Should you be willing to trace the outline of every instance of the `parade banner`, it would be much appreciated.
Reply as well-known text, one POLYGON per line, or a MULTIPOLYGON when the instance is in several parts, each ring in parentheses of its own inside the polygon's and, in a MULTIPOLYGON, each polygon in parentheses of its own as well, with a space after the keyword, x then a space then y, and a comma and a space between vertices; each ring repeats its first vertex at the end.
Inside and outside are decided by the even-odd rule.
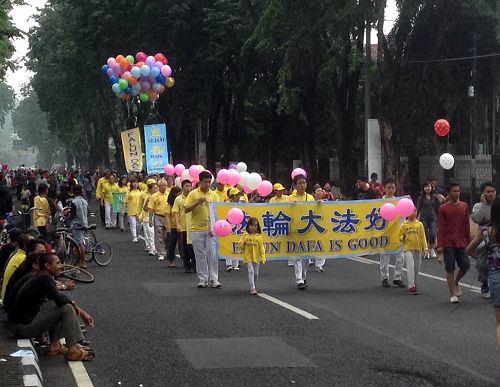
POLYGON ((163 167, 169 163, 166 129, 166 126, 163 122, 158 124, 146 125, 144 127, 145 144, 146 148, 146 165, 148 174, 159 173, 163 173, 163 167))
POLYGON ((124 159, 127 172, 141 172, 143 168, 142 151, 140 130, 137 126, 136 128, 126 130, 121 132, 121 136, 124 159))
POLYGON ((233 227, 233 233, 229 236, 216 238, 217 255, 219 259, 238 259, 242 256, 238 251, 238 243, 245 230, 249 217, 254 217, 259 220, 268 260, 287 260, 292 258, 307 259, 324 258, 328 259, 353 257, 383 253, 394 253, 401 250, 401 244, 399 240, 400 220, 387 222, 378 214, 381 205, 389 200, 367 200, 365 201, 306 202, 292 203, 268 203, 264 204, 217 202, 210 203, 210 208, 212 227, 216 220, 226 219, 227 212, 236 206, 245 212, 245 218, 242 224, 233 227))
POLYGON ((126 206, 125 202, 126 198, 126 193, 124 192, 113 192, 112 195, 113 195, 112 208, 113 212, 116 213, 125 213, 126 211, 126 206))

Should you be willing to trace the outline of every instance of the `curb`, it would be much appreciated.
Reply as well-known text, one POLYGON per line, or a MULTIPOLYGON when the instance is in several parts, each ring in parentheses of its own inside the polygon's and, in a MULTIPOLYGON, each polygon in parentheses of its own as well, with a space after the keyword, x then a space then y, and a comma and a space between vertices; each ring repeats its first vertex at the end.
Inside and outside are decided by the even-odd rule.
POLYGON ((26 387, 43 387, 43 378, 40 366, 39 359, 38 355, 31 340, 25 339, 21 339, 16 341, 18 346, 21 350, 32 352, 30 354, 21 358, 23 374, 23 380, 26 387))

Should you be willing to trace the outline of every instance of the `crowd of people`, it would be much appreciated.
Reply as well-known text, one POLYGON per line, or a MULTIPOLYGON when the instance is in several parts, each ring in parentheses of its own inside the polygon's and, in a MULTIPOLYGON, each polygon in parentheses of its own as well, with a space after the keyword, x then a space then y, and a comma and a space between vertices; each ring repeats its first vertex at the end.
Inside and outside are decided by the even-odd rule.
MULTIPOLYGON (((33 199, 33 221, 42 238, 33 239, 16 228, 9 230, 10 241, 0 248, 0 267, 3 280, 1 298, 18 337, 39 337, 48 332, 49 354, 65 353, 67 360, 90 360, 95 355, 82 335, 78 318, 93 326, 93 318, 61 292, 75 288, 73 281, 62 282, 58 280, 59 260, 47 243, 50 239, 50 226, 57 211, 69 211, 74 236, 78 243, 82 243, 81 229, 88 227, 93 188, 100 209, 99 214, 103 227, 108 230, 130 230, 131 244, 143 240, 145 252, 161 261, 167 260, 169 267, 176 267, 176 253, 179 252, 185 272, 197 274, 197 288, 221 288, 214 236, 211 227, 208 202, 282 203, 343 200, 343 194, 329 183, 313 185, 309 194, 307 176, 297 175, 288 191, 282 183, 276 183, 272 194, 264 198, 256 192, 247 195, 240 185, 228 186, 215 182, 210 171, 201 171, 195 185, 191 178, 184 178, 175 186, 173 176, 137 174, 122 176, 107 170, 100 176, 79 173, 59 175, 42 171, 29 177, 28 182, 35 181, 36 192, 28 197, 33 199), (114 193, 122 193, 125 205, 116 213, 113 204, 114 193), (66 337, 66 346, 59 344, 60 337, 66 337)), ((410 295, 419 294, 417 286, 422 259, 436 258, 445 267, 450 303, 459 303, 462 292, 459 282, 470 268, 469 255, 476 257, 482 297, 491 299, 496 310, 498 342, 500 347, 500 237, 497 231, 500 226, 500 200, 492 183, 482 184, 481 201, 472 208, 472 219, 480 228, 478 235, 471 241, 468 205, 460 200, 460 186, 452 183, 445 191, 438 188, 435 179, 430 179, 423 186, 414 211, 400 226, 401 252, 380 255, 380 279, 383 288, 390 288, 390 263, 394 262, 393 286, 407 288, 410 295), (403 280, 403 266, 407 270, 406 285, 403 280)), ((258 218, 250 218, 239 243, 241 260, 248 270, 249 294, 256 295, 260 265, 267 261, 261 227, 258 218)), ((380 183, 375 173, 369 180, 362 177, 356 180, 356 190, 353 199, 395 199, 398 189, 393 178, 380 183)), ((326 260, 307 261, 293 258, 289 263, 294 269, 295 285, 301 290, 308 288, 307 275, 310 264, 322 273, 326 260)), ((226 271, 240 270, 240 260, 226 260, 226 271)), ((10 187, 22 203, 24 182, 20 191, 11 182, 10 187)), ((13 205, 7 201, 1 211, 0 219, 8 219, 6 208, 13 205)), ((85 265, 83 244, 81 244, 81 265, 85 265)), ((1 178, 0 187, 6 185, 1 178)))

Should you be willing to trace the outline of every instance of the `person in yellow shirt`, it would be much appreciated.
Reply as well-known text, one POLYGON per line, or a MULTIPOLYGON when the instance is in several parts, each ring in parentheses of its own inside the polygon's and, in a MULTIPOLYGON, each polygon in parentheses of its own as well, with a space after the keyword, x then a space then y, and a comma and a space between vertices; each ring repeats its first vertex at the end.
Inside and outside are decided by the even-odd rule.
POLYGON ((147 192, 148 190, 148 186, 147 182, 149 179, 149 178, 146 174, 143 179, 143 181, 139 181, 138 186, 141 192, 147 192))
POLYGON ((167 183, 166 191, 168 195, 169 191, 170 192, 174 185, 174 177, 172 176, 166 176, 165 179, 167 183))
POLYGON ((213 191, 218 195, 219 199, 219 201, 224 202, 228 200, 228 190, 232 189, 231 188, 230 186, 228 187, 227 187, 223 184, 219 182, 218 181, 216 187, 213 191))
POLYGON ((414 211, 403 223, 400 230, 400 240, 403 244, 403 252, 406 265, 408 286, 410 295, 417 295, 418 293, 416 283, 419 273, 422 256, 427 256, 429 253, 428 244, 426 239, 424 226, 420 221, 416 219, 416 207, 414 211))
POLYGON ((38 188, 38 195, 34 199, 34 203, 33 222, 43 239, 47 241, 47 232, 46 225, 50 220, 52 215, 49 203, 47 197, 48 189, 48 185, 44 183, 41 183, 38 188))
POLYGON ((279 183, 275 183, 273 187, 274 193, 275 191, 275 196, 270 199, 268 203, 281 203, 288 202, 288 196, 283 194, 285 189, 283 185, 279 183))
MULTIPOLYGON (((175 201, 176 197, 180 195, 183 190, 179 187, 174 185, 169 192, 167 201, 168 203, 168 212, 170 227, 170 232, 167 238, 167 257, 169 261, 169 267, 176 268, 175 259, 175 254, 178 243, 180 244, 179 235, 179 226, 177 222, 177 218, 173 212, 173 208, 175 201)), ((179 252, 181 249, 179 246, 179 252)))
POLYGON ((126 197, 126 202, 128 218, 130 226, 132 237, 132 242, 137 244, 138 240, 137 236, 138 224, 138 219, 142 211, 144 199, 143 198, 143 193, 139 189, 137 181, 133 177, 130 181, 130 189, 126 197))
MULTIPOLYGON (((231 188, 228 192, 228 201, 236 203, 237 202, 243 202, 242 197, 242 192, 237 188, 231 188)), ((240 260, 236 259, 227 258, 225 262, 226 262, 226 272, 229 272, 233 270, 233 269, 237 271, 240 269, 239 266, 239 261, 240 260)))
POLYGON ((199 186, 188 194, 184 205, 186 213, 191 213, 191 224, 189 229, 195 254, 197 275, 199 280, 198 287, 203 288, 210 286, 214 288, 219 288, 222 286, 218 279, 218 263, 215 251, 215 244, 214 235, 210 228, 209 202, 215 202, 219 201, 218 195, 210 190, 212 175, 209 171, 202 171, 199 175, 199 186))
POLYGON ((27 234, 21 234, 18 239, 18 247, 11 256, 7 262, 4 270, 0 298, 3 299, 5 294, 6 289, 9 281, 13 274, 21 264, 25 261, 26 257, 26 248, 29 241, 31 237, 27 234))
POLYGON ((121 231, 124 231, 125 227, 126 212, 127 208, 126 203, 126 196, 130 190, 130 183, 128 182, 128 178, 125 176, 120 177, 120 178, 118 182, 119 190, 118 192, 125 194, 124 197, 124 201, 122 209, 117 215, 118 219, 118 225, 121 231))
POLYGON ((248 221, 246 231, 241 238, 238 245, 240 250, 243 255, 243 263, 247 265, 248 273, 248 277, 250 285, 250 295, 257 295, 256 284, 258 277, 260 264, 264 264, 266 260, 265 246, 262 238, 260 225, 257 218, 251 217, 248 221))
POLYGON ((106 225, 105 218, 105 207, 104 203, 102 199, 102 189, 105 183, 107 183, 110 175, 110 171, 106 170, 101 178, 98 179, 96 186, 96 198, 98 201, 100 205, 100 214, 102 225, 106 225))
POLYGON ((148 201, 148 207, 150 210, 150 225, 154 225, 154 236, 155 246, 158 256, 158 260, 161 261, 165 260, 166 250, 165 242, 170 231, 169 211, 167 187, 167 181, 161 178, 158 182, 159 191, 153 194, 148 201))
POLYGON ((179 237, 181 241, 181 248, 180 250, 185 272, 192 272, 196 272, 196 264, 194 252, 191 240, 188 233, 191 216, 191 214, 186 214, 184 206, 185 201, 192 188, 192 183, 190 179, 186 179, 181 182, 182 189, 182 193, 176 197, 172 208, 172 212, 176 219, 176 223, 178 226, 179 237))
MULTIPOLYGON (((305 176, 301 175, 297 175, 294 179, 294 184, 296 188, 288 198, 288 202, 297 202, 314 201, 314 197, 306 192, 307 186, 307 180, 305 176)), ((290 263, 293 262, 294 269, 297 287, 301 290, 305 290, 307 286, 306 278, 308 266, 307 262, 304 263, 301 259, 294 259, 288 262, 290 263)))
POLYGON ((101 201, 104 205, 105 209, 105 219, 106 229, 115 228, 116 226, 116 215, 113 211, 112 205, 113 199, 113 192, 119 192, 119 187, 115 180, 115 175, 110 175, 108 181, 104 183, 101 192, 101 201))
POLYGON ((156 255, 156 252, 154 238, 154 227, 150 223, 150 219, 152 212, 148 206, 150 197, 155 193, 158 192, 158 185, 156 184, 156 180, 152 179, 147 180, 148 187, 148 191, 142 193, 142 198, 143 202, 142 211, 140 215, 140 220, 142 224, 144 235, 145 244, 146 250, 150 256, 156 255))

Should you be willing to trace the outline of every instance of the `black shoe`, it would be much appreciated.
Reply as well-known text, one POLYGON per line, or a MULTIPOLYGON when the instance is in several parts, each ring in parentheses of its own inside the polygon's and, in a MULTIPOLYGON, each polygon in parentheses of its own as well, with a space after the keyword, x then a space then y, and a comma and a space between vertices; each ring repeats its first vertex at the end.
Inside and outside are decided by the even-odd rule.
POLYGON ((393 284, 399 287, 400 288, 406 288, 405 284, 400 280, 395 280, 394 279, 393 284))
POLYGON ((305 283, 299 283, 297 286, 299 290, 305 290, 307 286, 306 285, 305 283))
POLYGON ((307 280, 304 280, 304 284, 306 288, 308 287, 307 280))
POLYGON ((387 288, 391 287, 390 286, 387 279, 384 279, 382 282, 382 287, 387 288))

